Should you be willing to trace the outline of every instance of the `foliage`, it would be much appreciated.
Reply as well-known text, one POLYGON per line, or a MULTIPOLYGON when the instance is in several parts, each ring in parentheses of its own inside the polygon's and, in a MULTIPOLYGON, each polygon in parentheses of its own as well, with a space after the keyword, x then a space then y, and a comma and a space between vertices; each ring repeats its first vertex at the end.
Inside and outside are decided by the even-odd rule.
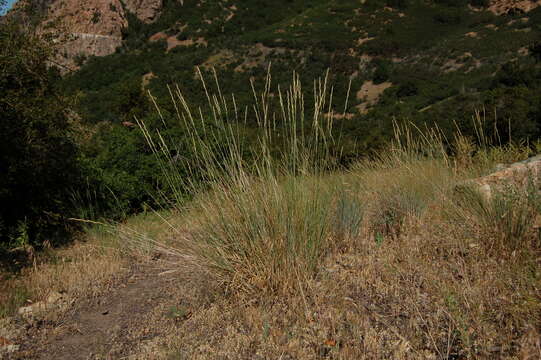
POLYGON ((374 73, 373 78, 375 84, 379 84, 384 82, 388 80, 390 76, 390 72, 391 64, 389 61, 386 61, 379 59, 375 61, 374 62, 375 69, 374 73))
POLYGON ((535 58, 537 62, 541 62, 541 41, 538 41, 538 42, 530 46, 530 52, 531 52, 533 57, 535 58))
POLYGON ((70 212, 70 207, 67 202, 68 190, 78 184, 80 177, 77 161, 78 151, 70 136, 69 117, 69 109, 70 99, 61 95, 54 86, 60 77, 56 72, 48 67, 48 62, 54 58, 54 51, 50 42, 45 39, 25 33, 15 24, 8 22, 0 25, 0 87, 2 94, 0 98, 0 111, 2 118, 0 125, 0 200, 2 204, 0 211, 0 246, 4 247, 38 245, 44 242, 56 243, 65 226, 65 218, 70 212))

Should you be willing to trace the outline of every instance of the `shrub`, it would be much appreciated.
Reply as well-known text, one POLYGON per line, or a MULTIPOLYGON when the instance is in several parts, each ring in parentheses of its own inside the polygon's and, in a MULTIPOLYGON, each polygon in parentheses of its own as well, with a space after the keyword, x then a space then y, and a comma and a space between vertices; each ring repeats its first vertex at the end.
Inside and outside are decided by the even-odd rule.
POLYGON ((439 23, 447 25, 453 25, 460 24, 461 20, 461 16, 458 10, 454 9, 441 9, 439 13, 434 16, 434 20, 439 23))
POLYGON ((388 6, 392 8, 400 9, 402 10, 407 9, 408 5, 408 0, 386 0, 386 6, 388 6))
POLYGON ((541 41, 538 41, 538 42, 532 45, 531 45, 529 49, 531 54, 537 62, 541 62, 541 41))
POLYGON ((466 5, 467 1, 468 0, 435 0, 435 3, 445 5, 451 7, 461 7, 466 5))
POLYGON ((391 70, 391 63, 388 61, 379 59, 375 61, 374 62, 375 70, 373 76, 373 80, 375 84, 379 84, 384 82, 388 80, 390 76, 391 70))
POLYGON ((79 150, 71 138, 68 111, 71 100, 63 96, 56 89, 58 74, 48 67, 48 62, 54 55, 52 44, 45 39, 30 35, 16 25, 9 22, 0 25, 0 111, 2 118, 0 125, 0 200, 2 205, 0 209, 0 246, 12 247, 16 246, 39 245, 45 241, 52 243, 60 241, 66 225, 65 219, 72 210, 69 200, 69 189, 77 187, 80 179, 80 171, 77 160, 79 150))
POLYGON ((397 89, 396 95, 401 98, 404 97, 413 96, 417 95, 419 91, 417 86, 414 82, 410 81, 407 81, 402 84, 400 84, 398 90, 397 89))
POLYGON ((490 3, 489 0, 470 0, 470 4, 475 7, 488 7, 489 3, 490 3))

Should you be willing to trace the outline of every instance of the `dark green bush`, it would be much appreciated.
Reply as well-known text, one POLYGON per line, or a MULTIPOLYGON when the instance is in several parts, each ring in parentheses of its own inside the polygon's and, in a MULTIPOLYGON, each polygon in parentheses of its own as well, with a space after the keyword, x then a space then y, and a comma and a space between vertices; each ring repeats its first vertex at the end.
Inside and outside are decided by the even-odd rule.
POLYGON ((470 5, 471 5, 475 7, 487 7, 489 5, 490 1, 488 0, 471 0, 469 1, 470 5))
POLYGON ((11 22, 0 25, 0 138, 0 247, 14 247, 30 245, 39 245, 46 241, 53 244, 59 241, 66 228, 65 218, 71 214, 72 208, 69 201, 69 190, 79 185, 80 173, 77 160, 79 151, 70 136, 69 117, 69 99, 64 97, 56 90, 55 85, 59 78, 57 73, 48 67, 48 61, 54 54, 51 42, 28 34, 11 22))
MULTIPOLYGON (((435 3, 451 7, 461 7, 466 5, 467 4, 467 0, 435 0, 435 3)), ((473 0, 475 1, 477 0, 473 0)))
POLYGON ((399 98, 404 97, 413 96, 417 95, 419 90, 418 89, 417 85, 413 82, 411 80, 399 85, 399 87, 397 91, 396 94, 399 98))
POLYGON ((531 54, 537 62, 541 62, 541 41, 539 41, 531 45, 529 49, 531 54))
POLYGON ((400 9, 402 10, 407 8, 408 6, 408 0, 386 0, 386 5, 392 8, 400 9))
POLYGON ((379 84, 384 82, 388 80, 390 76, 391 72, 391 63, 386 60, 378 59, 374 62, 375 70, 373 76, 373 80, 375 84, 379 84))
POLYGON ((460 24, 461 21, 461 17, 460 12, 455 9, 449 8, 451 9, 441 9, 439 13, 434 16, 434 20, 438 23, 444 24, 447 25, 453 25, 460 24))

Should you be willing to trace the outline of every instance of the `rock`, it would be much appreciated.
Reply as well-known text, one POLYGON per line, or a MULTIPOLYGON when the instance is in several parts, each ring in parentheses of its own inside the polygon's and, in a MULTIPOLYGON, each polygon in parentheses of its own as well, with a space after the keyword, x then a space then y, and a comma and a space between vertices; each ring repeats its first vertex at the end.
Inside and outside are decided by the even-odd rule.
POLYGON ((490 186, 491 185, 486 184, 482 184, 484 185, 480 185, 478 189, 479 191, 485 199, 490 199, 492 195, 492 190, 490 186))
POLYGON ((3 337, 0 337, 0 347, 3 347, 8 346, 13 344, 12 342, 7 339, 3 337))
POLYGON ((53 304, 59 302, 63 297, 63 295, 57 292, 53 291, 48 296, 46 302, 49 304, 53 304))
MULTIPOLYGON (((49 0, 40 2, 38 8, 34 10, 43 15, 41 20, 36 29, 37 34, 45 34, 53 31, 68 35, 61 40, 62 44, 59 57, 54 61, 60 65, 61 71, 76 70, 89 56, 104 56, 114 53, 118 47, 122 45, 122 33, 128 26, 127 11, 136 15, 142 22, 149 23, 155 21, 159 16, 163 6, 163 0, 49 0)), ((10 13, 10 17, 19 11, 19 15, 26 4, 33 0, 20 0, 10 13)))
POLYGON ((13 353, 19 351, 20 347, 20 345, 12 344, 8 345, 6 345, 4 346, 0 345, 0 357, 4 354, 8 354, 13 353))
POLYGON ((48 296, 45 301, 39 301, 27 306, 21 307, 18 310, 18 314, 27 319, 35 317, 43 313, 59 306, 59 303, 65 298, 62 294, 52 291, 48 296))
POLYGON ((150 23, 156 20, 163 7, 163 0, 126 0, 124 1, 126 9, 136 15, 139 20, 146 23, 150 23))
POLYGON ((19 325, 13 318, 5 317, 7 318, 0 319, 0 347, 3 346, 13 345, 13 343, 10 339, 14 339, 20 337, 24 331, 19 325))
POLYGON ((505 186, 510 185, 518 187, 519 189, 526 190, 529 184, 538 185, 541 173, 541 155, 530 158, 529 159, 506 166, 498 164, 495 172, 485 176, 471 180, 470 180, 458 186, 469 185, 473 185, 484 196, 486 200, 490 200, 495 190, 502 190, 505 186))
POLYGON ((5 354, 7 354, 15 352, 19 350, 20 346, 15 344, 11 341, 5 338, 0 336, 0 355, 5 354))
POLYGON ((19 345, 11 344, 13 345, 8 345, 4 347, 0 347, 0 354, 4 353, 7 354, 13 353, 19 351, 20 347, 20 345, 19 345))
POLYGON ((28 318, 33 317, 42 312, 46 311, 48 307, 48 304, 40 301, 28 306, 22 307, 18 309, 18 314, 22 316, 24 318, 28 318))
POLYGON ((510 13, 517 12, 526 13, 540 6, 541 6, 541 0, 492 0, 489 4, 488 10, 497 15, 502 15, 510 13))

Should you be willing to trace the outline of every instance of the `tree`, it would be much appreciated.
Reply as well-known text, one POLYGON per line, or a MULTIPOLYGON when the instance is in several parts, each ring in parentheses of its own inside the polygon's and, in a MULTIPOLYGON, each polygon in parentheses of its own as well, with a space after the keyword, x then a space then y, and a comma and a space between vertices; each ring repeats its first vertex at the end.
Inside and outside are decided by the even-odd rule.
MULTIPOLYGON (((14 20, 6 19, 0 25, 0 108, 0 249, 25 245, 39 245, 45 241, 54 242, 65 228, 65 217, 70 214, 71 208, 69 198, 70 192, 79 180, 79 172, 77 162, 77 147, 70 137, 68 112, 70 100, 61 95, 54 86, 59 78, 58 72, 50 64, 55 55, 53 42, 24 30, 14 20)), ((0 6, 5 5, 5 0, 0 0, 0 6)))
POLYGON ((531 45, 529 49, 531 54, 537 62, 541 62, 541 41, 536 42, 536 43, 531 45))

